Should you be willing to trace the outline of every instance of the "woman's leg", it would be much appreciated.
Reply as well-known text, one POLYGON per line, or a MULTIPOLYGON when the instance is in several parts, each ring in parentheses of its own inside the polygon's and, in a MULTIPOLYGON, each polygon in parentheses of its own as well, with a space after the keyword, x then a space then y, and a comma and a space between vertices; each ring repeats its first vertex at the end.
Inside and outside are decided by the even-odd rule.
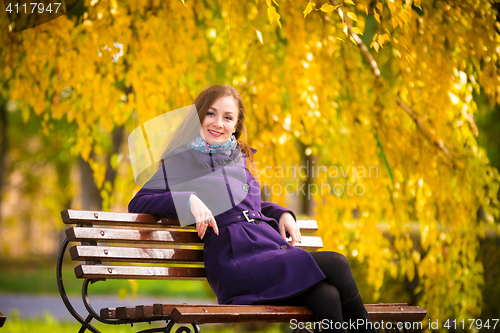
POLYGON ((336 333, 340 332, 345 333, 345 330, 340 327, 343 321, 340 293, 337 288, 325 281, 320 281, 309 289, 300 294, 289 299, 276 302, 272 304, 279 305, 308 306, 314 310, 314 332, 329 333, 336 333), (335 328, 335 323, 337 323, 337 328, 335 328), (321 331, 318 329, 321 327, 321 331))
POLYGON ((351 272, 350 266, 346 258, 341 253, 321 251, 322 252, 312 252, 311 254, 326 277, 324 281, 336 287, 339 293, 342 305, 342 312, 343 318, 349 325, 348 331, 351 333, 356 332, 375 332, 370 322, 369 316, 364 306, 351 272), (363 319, 363 325, 359 320, 359 319, 363 319))

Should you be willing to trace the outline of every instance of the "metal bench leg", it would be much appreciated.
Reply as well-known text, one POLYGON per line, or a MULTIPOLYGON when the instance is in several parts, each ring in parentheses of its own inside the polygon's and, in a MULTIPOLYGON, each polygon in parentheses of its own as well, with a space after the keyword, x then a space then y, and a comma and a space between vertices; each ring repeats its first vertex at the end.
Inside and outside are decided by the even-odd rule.
MULTIPOLYGON (((149 329, 138 332, 139 333, 171 333, 171 332, 173 328, 176 323, 174 321, 170 320, 165 328, 157 328, 149 329)), ((181 332, 190 333, 200 333, 200 329, 198 324, 194 323, 190 324, 193 326, 193 330, 186 326, 182 326, 178 328, 175 332, 176 333, 183 333, 181 332)))
POLYGON ((90 315, 84 320, 78 313, 74 308, 68 298, 64 286, 62 276, 62 265, 64 257, 64 254, 69 243, 67 239, 65 238, 62 244, 58 255, 58 259, 56 269, 56 273, 58 288, 63 302, 70 313, 78 322, 82 324, 82 327, 79 332, 83 332, 87 329, 94 333, 102 333, 94 327, 89 323, 92 319, 92 316, 90 315))
POLYGON ((100 333, 101 332, 96 329, 90 324, 89 324, 90 322, 93 318, 93 316, 89 314, 82 325, 78 333, 84 333, 87 329, 92 332, 96 333, 100 333))
MULTIPOLYGON (((184 326, 179 327, 175 332, 176 333, 183 333, 181 332, 190 333, 200 333, 200 329, 198 324, 194 323, 192 323, 193 331, 188 327, 184 326)), ((171 320, 165 329, 165 333, 170 333, 173 327, 176 323, 175 322, 171 320)))

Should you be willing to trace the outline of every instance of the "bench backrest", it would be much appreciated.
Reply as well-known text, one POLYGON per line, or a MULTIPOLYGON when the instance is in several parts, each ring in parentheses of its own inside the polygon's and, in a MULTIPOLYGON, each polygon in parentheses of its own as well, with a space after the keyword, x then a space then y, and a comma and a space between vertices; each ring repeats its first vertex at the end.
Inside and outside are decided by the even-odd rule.
MULTIPOLYGON (((178 279, 201 280, 205 279, 203 264, 203 242, 198 236, 194 226, 181 227, 178 221, 146 214, 101 212, 97 211, 66 210, 61 213, 64 223, 77 225, 66 230, 67 241, 81 243, 70 248, 71 259, 86 262, 75 267, 76 278, 99 279, 178 279)), ((316 220, 298 220, 297 222, 303 235, 301 243, 294 245, 309 250, 314 250, 323 247, 321 238, 309 235, 318 229, 316 220)))

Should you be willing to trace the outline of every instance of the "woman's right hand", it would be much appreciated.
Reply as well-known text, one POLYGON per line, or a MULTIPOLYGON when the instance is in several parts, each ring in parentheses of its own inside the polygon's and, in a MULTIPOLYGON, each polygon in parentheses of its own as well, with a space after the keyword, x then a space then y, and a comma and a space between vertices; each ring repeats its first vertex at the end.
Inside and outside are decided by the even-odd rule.
POLYGON ((200 238, 201 238, 202 240, 209 225, 214 229, 214 231, 218 236, 219 231, 214 217, 211 212, 208 208, 195 194, 191 194, 190 199, 190 209, 196 221, 196 229, 200 238), (210 216, 210 222, 206 224, 205 219, 210 216))

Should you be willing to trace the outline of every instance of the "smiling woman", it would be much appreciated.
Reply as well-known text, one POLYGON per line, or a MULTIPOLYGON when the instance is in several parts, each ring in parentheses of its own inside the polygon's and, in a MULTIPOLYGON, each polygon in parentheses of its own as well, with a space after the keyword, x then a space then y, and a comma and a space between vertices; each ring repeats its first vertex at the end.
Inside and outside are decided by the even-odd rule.
MULTIPOLYGON (((203 257, 206 277, 220 304, 256 304, 305 305, 314 309, 315 321, 327 320, 336 323, 352 322, 361 319, 369 323, 369 318, 355 284, 349 264, 343 255, 333 252, 320 252, 310 253, 293 245, 301 239, 294 212, 271 202, 261 201, 259 182, 249 170, 254 170, 253 154, 257 152, 246 144, 245 108, 239 93, 231 86, 215 85, 204 89, 195 100, 196 112, 193 117, 187 117, 176 131, 171 142, 164 152, 159 169, 129 203, 129 212, 146 213, 170 217, 187 224, 195 224, 199 236, 204 242, 203 257), (290 234, 291 240, 286 241, 286 233, 290 234)), ((334 327, 323 328, 322 332, 342 331, 334 327)), ((366 327, 358 328, 359 332, 374 331, 366 327)))

